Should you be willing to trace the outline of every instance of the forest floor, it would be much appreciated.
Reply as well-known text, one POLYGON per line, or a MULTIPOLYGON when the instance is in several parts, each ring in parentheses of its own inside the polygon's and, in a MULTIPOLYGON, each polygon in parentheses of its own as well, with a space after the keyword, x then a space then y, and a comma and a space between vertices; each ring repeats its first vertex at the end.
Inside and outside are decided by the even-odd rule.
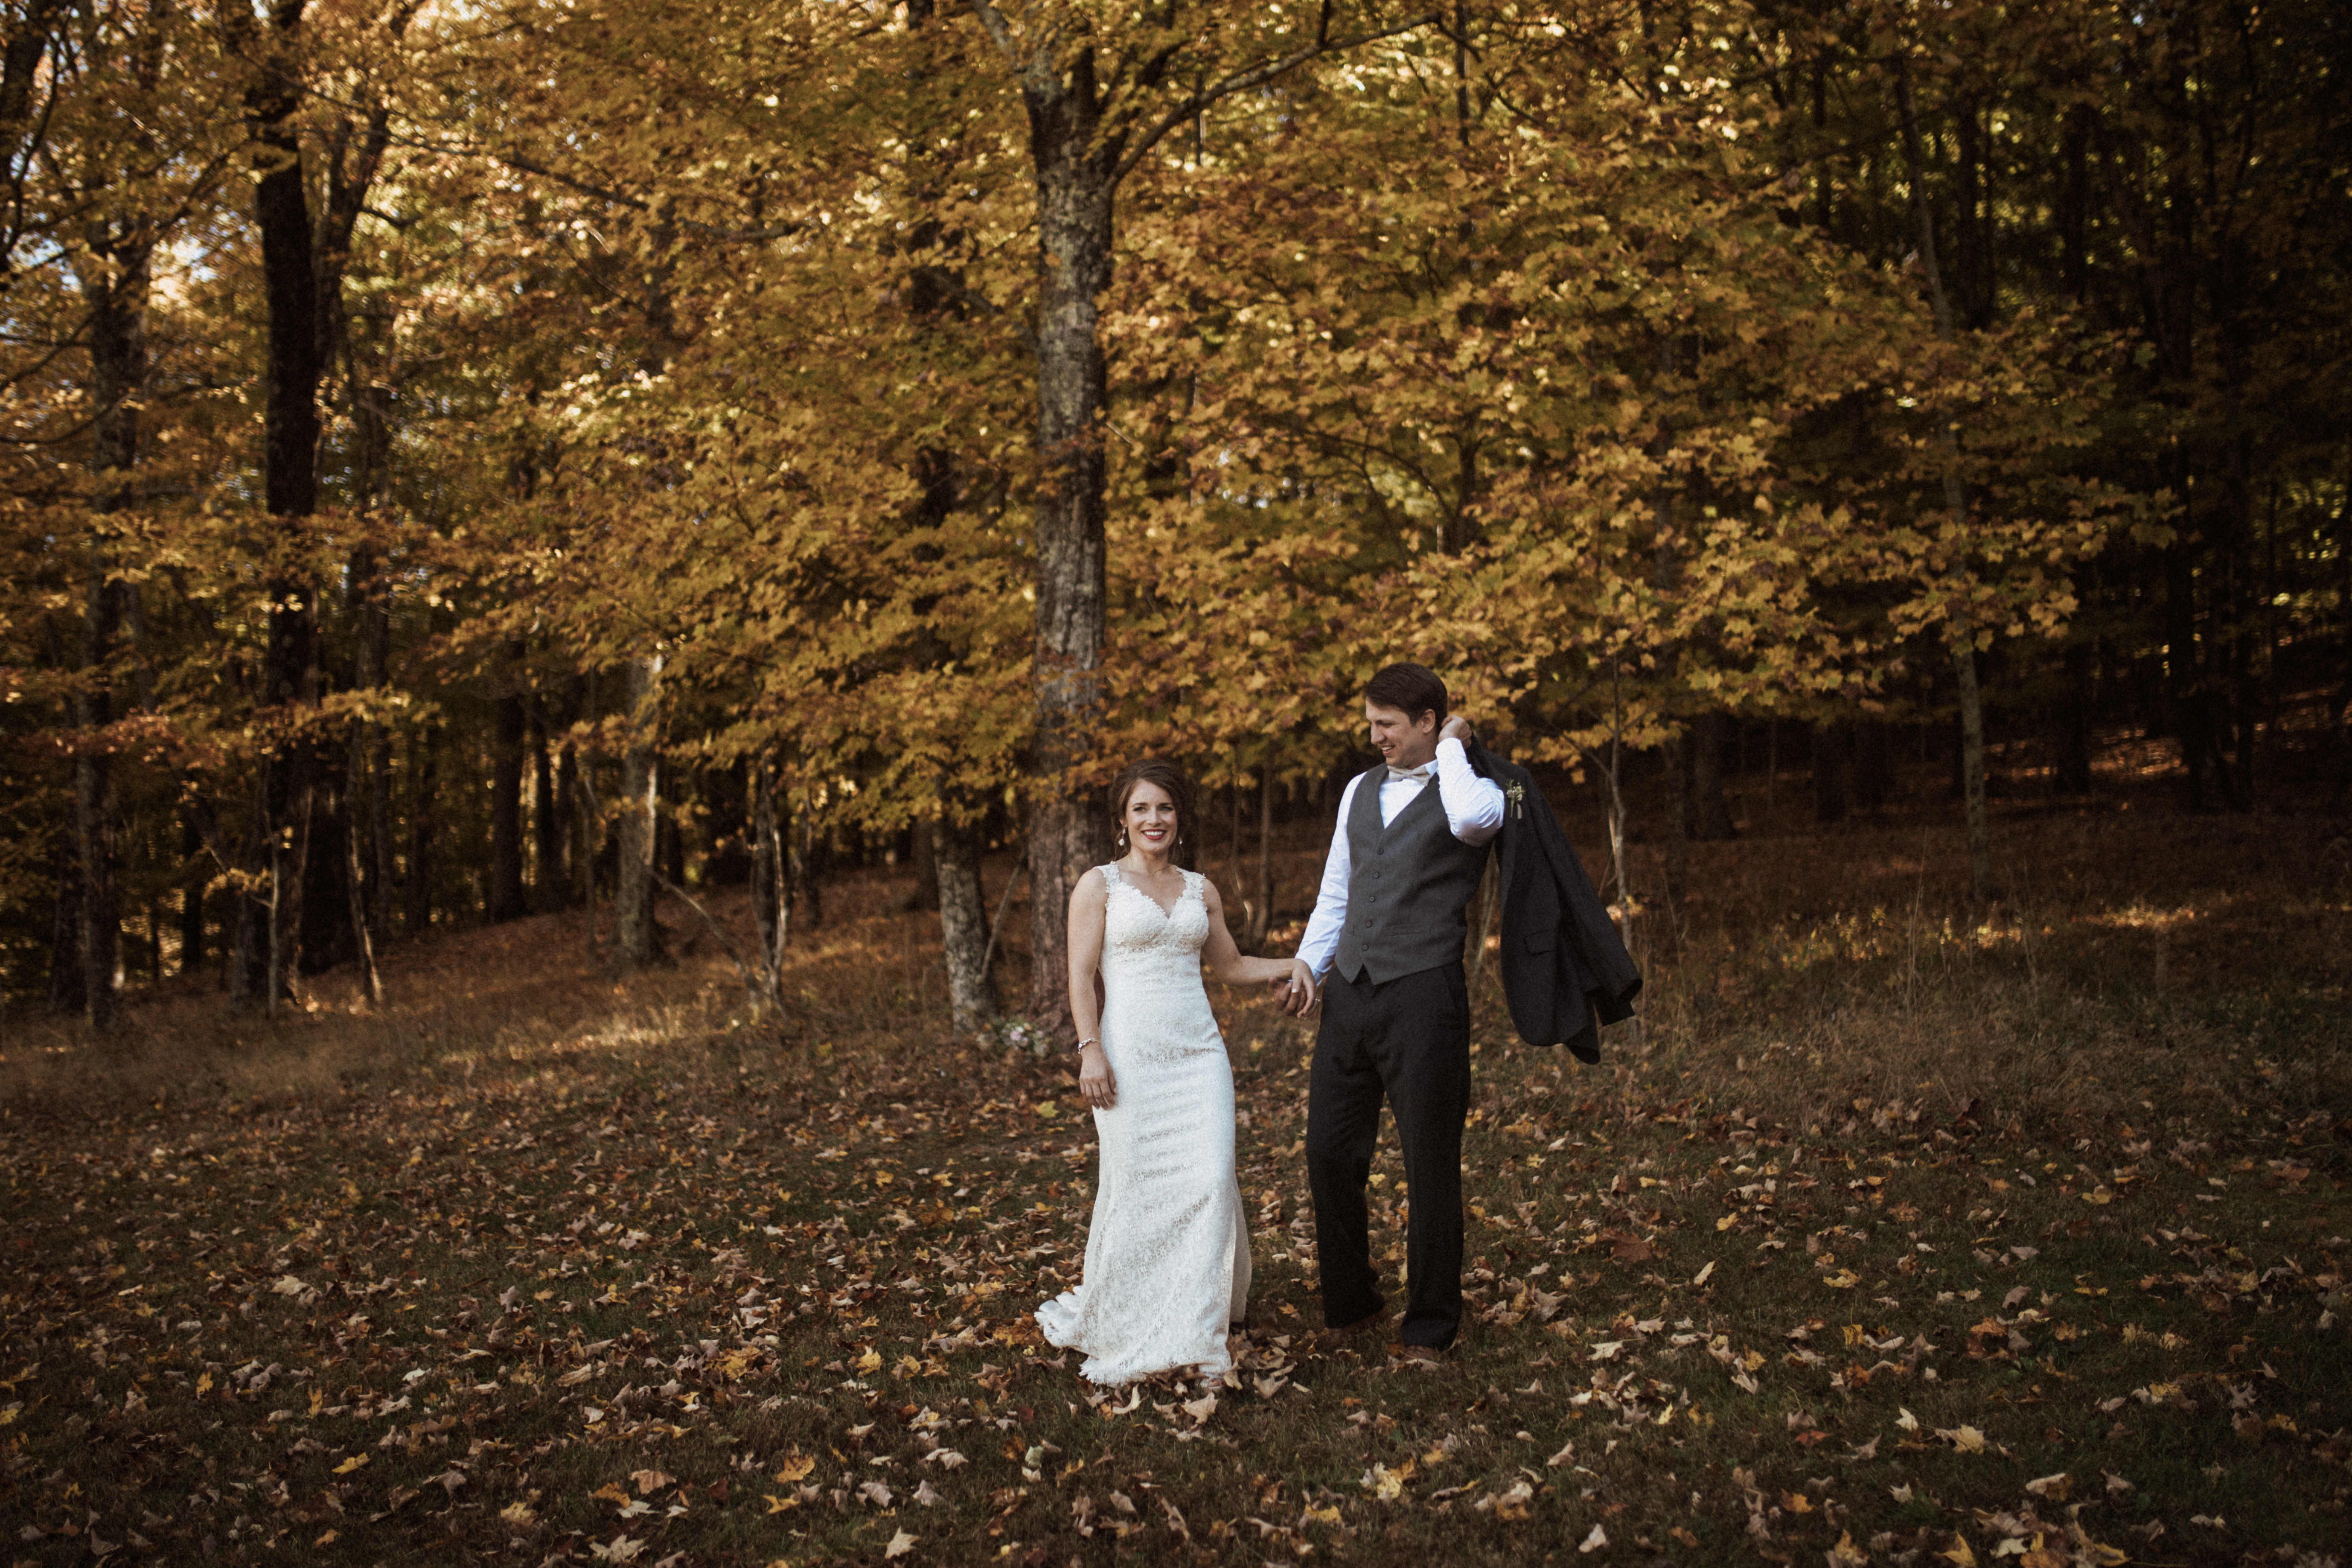
MULTIPOLYGON (((1598 1069, 1512 1042, 1489 973, 1481 977, 1475 1112, 1465 1148, 1473 1321, 1434 1368, 1321 1339, 1300 1152, 1309 1030, 1238 993, 1218 996, 1236 1072, 1257 1278, 1234 1387, 1160 1381, 1105 1394, 1034 1334, 1031 1309, 1078 1278, 1095 1156, 1064 1068, 947 1037, 930 915, 891 908, 907 879, 876 871, 835 882, 824 927, 796 939, 790 1028, 746 1019, 732 966, 706 942, 661 972, 614 981, 577 911, 396 946, 383 1011, 362 1012, 326 977, 309 1012, 241 1021, 195 990, 142 1004, 129 1045, 100 1050, 61 1026, 0 1046, 0 1182, 15 1216, 0 1255, 0 1546, 15 1562, 1108 1563, 1120 1554, 1223 1562, 2114 1563, 2336 1563, 2350 1538, 2352 1165, 2352 876, 2341 831, 2316 817, 2189 818, 2137 798, 2001 816, 2002 905, 1973 924, 1949 908, 1957 840, 1922 815, 1696 847, 1678 915, 1652 905, 1643 1019, 1611 1032, 1598 1069)), ((1401 1170, 1383 1142, 1375 1246, 1401 1258, 1401 1170)), ((1316 847, 1304 831, 1282 854, 1294 904, 1311 883, 1316 847)))

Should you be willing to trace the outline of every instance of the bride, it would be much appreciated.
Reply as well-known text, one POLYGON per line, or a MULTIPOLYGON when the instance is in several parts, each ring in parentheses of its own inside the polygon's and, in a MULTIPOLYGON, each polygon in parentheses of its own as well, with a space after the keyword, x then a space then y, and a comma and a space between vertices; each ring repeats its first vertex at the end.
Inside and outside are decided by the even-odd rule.
POLYGON ((1243 1317, 1251 1275, 1250 1249, 1235 1169, 1234 1089, 1225 1047, 1202 982, 1202 961, 1221 982, 1288 984, 1290 961, 1244 958, 1227 930, 1217 889, 1204 876, 1175 866, 1172 853, 1192 835, 1192 794, 1184 774, 1171 763, 1150 758, 1129 765, 1110 790, 1122 858, 1085 873, 1069 899, 1068 952, 1071 1006, 1080 1038, 1079 1089, 1093 1108, 1101 1153, 1081 1285, 1038 1307, 1035 1316, 1049 1342, 1087 1354, 1080 1373, 1095 1384, 1118 1384, 1163 1370, 1192 1368, 1206 1377, 1229 1373, 1228 1327, 1243 1317), (1097 1028, 1097 974, 1104 1001, 1097 1028))

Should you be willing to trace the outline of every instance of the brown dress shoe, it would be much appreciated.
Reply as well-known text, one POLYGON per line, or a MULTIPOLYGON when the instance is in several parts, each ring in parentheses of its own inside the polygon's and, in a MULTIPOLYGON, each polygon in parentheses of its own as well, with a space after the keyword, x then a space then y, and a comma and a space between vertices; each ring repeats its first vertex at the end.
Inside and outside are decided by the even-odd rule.
POLYGON ((1440 1363, 1445 1359, 1446 1352, 1434 1347, 1400 1342, 1392 1342, 1386 1347, 1391 1359, 1412 1361, 1433 1364, 1440 1363))
POLYGON ((1362 1318, 1348 1323, 1327 1328, 1321 1336, 1325 1343, 1333 1344, 1385 1327, 1390 1315, 1383 1307, 1362 1318))

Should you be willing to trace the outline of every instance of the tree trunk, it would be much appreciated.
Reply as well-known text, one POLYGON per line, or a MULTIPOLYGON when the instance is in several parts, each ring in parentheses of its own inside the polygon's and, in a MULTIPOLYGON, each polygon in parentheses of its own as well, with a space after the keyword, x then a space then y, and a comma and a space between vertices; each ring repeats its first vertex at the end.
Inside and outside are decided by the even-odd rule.
POLYGON ((1104 827, 1071 781, 1074 768, 1087 757, 1101 700, 1100 669, 1106 616, 1106 467, 1103 429, 1108 415, 1107 370, 1098 331, 1099 300, 1112 275, 1113 151, 1103 144, 1092 51, 1081 47, 1062 69, 1028 71, 1024 79, 1038 206, 1040 292, 1037 333, 1039 478, 1034 521, 1036 567, 1034 731, 1028 861, 1031 877, 1032 971, 1029 1012, 1060 1040, 1073 1036, 1067 997, 1066 903, 1075 882, 1100 856, 1104 827))
MULTIPOLYGON (((352 488, 360 511, 361 543, 350 552, 347 569, 349 608, 356 632, 354 686, 361 693, 378 693, 388 679, 390 583, 383 566, 379 533, 389 513, 393 392, 378 371, 381 354, 363 348, 358 324, 339 307, 332 311, 352 427, 352 488)), ((346 790, 348 829, 353 842, 345 866, 364 931, 360 957, 372 992, 381 991, 372 974, 374 952, 388 938, 394 862, 390 806, 391 740, 383 723, 363 717, 355 725, 346 790)))
POLYGON ((101 737, 116 717, 110 669, 124 616, 126 586, 115 577, 110 525, 104 521, 133 503, 142 444, 141 409, 149 373, 147 318, 152 243, 143 226, 100 225, 94 248, 100 262, 84 281, 94 416, 89 462, 94 479, 92 530, 88 544, 79 683, 72 701, 78 739, 73 765, 74 834, 81 886, 77 902, 83 1010, 89 1024, 99 1033, 110 1033, 118 1022, 122 989, 114 762, 111 743, 101 737))
POLYGON ((1660 749, 1664 777, 1661 794, 1665 808, 1664 880, 1668 906, 1678 907, 1686 891, 1690 832, 1690 740, 1686 732, 1670 737, 1660 749))
MULTIPOLYGON (((1962 763, 1972 906, 1981 909, 1991 898, 1992 872, 1983 766, 1983 720, 1975 655, 1977 632, 1974 626, 1956 617, 1947 640, 1957 678, 1962 742, 1962 763)), ((1953 334, 1952 314, 1937 258, 1935 226, 1925 185, 1917 117, 1905 56, 1897 52, 1895 77, 1904 152, 1921 269, 1927 282, 1938 336, 1948 340, 1953 334)), ((1939 423, 1938 442, 1944 452, 1942 484, 1948 525, 1956 537, 1966 536, 1967 516, 1956 424, 1948 416, 1939 423)))
POLYGON ((939 910, 940 885, 936 858, 938 836, 930 824, 919 821, 911 825, 908 834, 908 855, 911 881, 906 891, 897 899, 895 908, 903 912, 939 910))
POLYGON ((323 749, 318 759, 320 769, 311 796, 308 846, 305 851, 299 946, 299 968, 289 972, 289 983, 358 959, 349 921, 350 903, 345 842, 352 833, 351 805, 341 786, 348 766, 348 741, 344 756, 331 777, 326 772, 323 749))
POLYGON ((996 1004, 986 969, 990 936, 981 885, 981 839, 977 825, 954 826, 942 817, 926 826, 932 850, 953 1026, 960 1035, 972 1032, 996 1016, 996 1004))
POLYGON ((205 895, 209 880, 208 867, 204 858, 204 838, 192 813, 184 811, 182 845, 183 876, 181 889, 179 973, 187 977, 200 973, 206 956, 205 895))
POLYGON ((793 913, 789 845, 792 826, 789 810, 773 764, 763 758, 754 764, 751 821, 751 901, 760 942, 761 981, 769 1004, 782 1011, 782 966, 793 913))
MULTIPOLYGON (((244 845, 238 878, 232 883, 233 911, 228 963, 228 987, 231 1008, 241 1012, 258 1005, 268 982, 268 928, 271 906, 267 889, 268 858, 266 841, 244 845)), ((248 812, 249 826, 257 830, 265 826, 266 778, 256 781, 248 812)))
POLYGON ((58 833, 53 858, 55 892, 48 981, 48 1006, 59 1016, 86 1011, 81 904, 83 883, 76 846, 77 836, 69 826, 58 833))
MULTIPOLYGON (((508 689, 494 699, 490 790, 490 883, 488 900, 488 918, 494 923, 520 919, 530 911, 524 885, 521 799, 526 736, 524 699, 519 690, 508 689)), ((511 649, 503 678, 509 681, 520 679, 519 660, 511 649)))
POLYGON ((108 552, 95 538, 91 542, 81 646, 82 679, 72 703, 78 737, 73 764, 73 826, 80 886, 76 901, 81 1001, 86 1019, 95 1032, 110 1033, 117 1025, 122 992, 120 895, 116 879, 116 808, 112 749, 102 734, 113 718, 105 673, 119 625, 120 585, 110 581, 108 552))
POLYGON ((264 1007, 274 1012, 299 964, 301 898, 312 790, 312 742, 296 731, 301 710, 317 700, 317 586, 299 564, 305 524, 317 504, 318 390, 325 370, 317 261, 300 136, 293 120, 304 98, 294 40, 305 6, 302 0, 275 0, 268 15, 270 37, 257 44, 261 72, 247 98, 247 121, 256 146, 255 208, 267 319, 262 474, 265 508, 277 528, 264 584, 268 609, 262 705, 289 732, 265 754, 253 839, 268 879, 264 1007))
POLYGON ((1271 838, 1275 786, 1273 759, 1270 754, 1262 768, 1255 897, 1248 905, 1245 935, 1245 950, 1255 954, 1263 952, 1273 910, 1273 879, 1271 862, 1271 838))
POLYGON ((684 821, 691 802, 688 792, 694 781, 691 773, 673 773, 668 781, 668 808, 656 814, 656 839, 657 880, 677 888, 685 888, 688 876, 684 821))
MULTIPOLYGON (((366 931, 366 946, 371 952, 386 941, 395 877, 390 799, 391 739, 387 727, 373 719, 362 719, 355 724, 347 773, 346 807, 352 848, 346 868, 366 931)), ((349 565, 352 615, 358 629, 354 684, 362 692, 375 692, 384 685, 389 637, 388 584, 373 551, 353 551, 349 565)))
POLYGON ((1630 889, 1627 856, 1628 821, 1621 784, 1621 754, 1616 740, 1612 738, 1610 756, 1604 765, 1596 755, 1592 758, 1606 792, 1605 815, 1611 858, 1611 875, 1614 895, 1614 912, 1621 940, 1630 956, 1634 953, 1634 900, 1630 889))
MULTIPOLYGON (((386 725, 365 720, 356 726, 351 793, 352 830, 362 846, 361 890, 371 945, 380 948, 387 939, 396 876, 391 798, 392 740, 386 725)), ((390 619, 383 600, 386 587, 371 554, 365 561, 371 571, 358 605, 359 637, 358 685, 364 690, 383 685, 390 619)))
POLYGON ((656 752, 657 682, 665 659, 659 655, 631 660, 627 666, 628 744, 625 753, 617 838, 616 942, 620 965, 627 969, 655 963, 662 957, 655 915, 655 863, 660 783, 656 752))
POLYGON ((1853 721, 1850 773, 1853 806, 1864 813, 1875 813, 1883 809, 1888 797, 1890 784, 1889 747, 1886 724, 1875 719, 1865 718, 1853 721))
POLYGON ((1951 650, 1958 687, 1961 738, 1962 772, 1972 907, 1981 909, 1991 899, 1993 880, 1985 781, 1983 719, 1974 649, 1964 642, 1955 642, 1951 650))
POLYGON ((1849 814, 1849 779, 1851 758, 1851 723, 1843 720, 1815 724, 1812 736, 1811 778, 1815 819, 1824 825, 1843 822, 1849 814))
POLYGON ((1692 837, 1703 841, 1724 841, 1737 837, 1726 791, 1727 754, 1731 747, 1733 721, 1727 713, 1709 712, 1694 721, 1689 733, 1692 749, 1690 784, 1692 837))
POLYGON ((299 970, 305 875, 308 864, 315 792, 307 786, 294 795, 295 813, 281 834, 272 838, 268 849, 268 920, 266 928, 264 994, 267 1010, 274 1014, 281 1001, 291 999, 299 970))
POLYGON ((345 791, 345 874, 352 939, 362 999, 372 1007, 380 1006, 383 996, 377 965, 359 851, 362 820, 358 804, 373 738, 364 725, 353 732, 345 791))
POLYGON ((824 925, 822 880, 827 857, 826 846, 813 812, 801 816, 797 840, 787 831, 785 841, 793 846, 788 870, 791 900, 796 920, 805 930, 815 931, 824 925))
POLYGON ((549 746, 543 705, 535 699, 531 703, 529 728, 537 864, 533 879, 534 908, 546 912, 563 907, 568 895, 570 879, 564 853, 567 812, 557 786, 549 746))
POLYGON ((433 903, 437 747, 432 728, 422 727, 412 732, 409 742, 408 773, 410 781, 409 840, 407 856, 404 927, 412 937, 429 931, 433 903))
POLYGON ((583 784, 583 763, 575 745, 568 741, 562 747, 558 765, 555 809, 564 813, 565 860, 568 880, 568 902, 573 907, 587 907, 593 901, 595 857, 595 827, 593 812, 583 784))
POLYGON ((2061 703, 2053 742, 2053 788, 2055 794, 2078 795, 2090 793, 2093 784, 2092 763, 2095 685, 2097 673, 2093 643, 2080 635, 2069 638, 2063 652, 2065 694, 2061 703))

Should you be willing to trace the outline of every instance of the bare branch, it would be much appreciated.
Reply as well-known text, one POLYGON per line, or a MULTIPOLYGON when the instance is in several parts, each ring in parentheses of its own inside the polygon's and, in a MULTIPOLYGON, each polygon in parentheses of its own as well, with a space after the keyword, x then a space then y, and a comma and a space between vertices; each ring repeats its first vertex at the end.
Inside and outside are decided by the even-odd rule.
POLYGON ((1023 65, 1009 26, 995 5, 989 0, 975 0, 974 12, 991 40, 1012 66, 1018 71, 1023 65))
POLYGON ((1328 10, 1327 5, 1318 22, 1316 41, 1278 58, 1242 68, 1185 97, 1130 143, 1113 174, 1114 183, 1122 181, 1168 133, 1219 100, 1271 82, 1310 60, 1328 55, 1342 53, 1382 38, 1397 37, 1436 23, 1435 13, 1423 15, 1391 26, 1373 29, 1334 41, 1328 36, 1328 10))

